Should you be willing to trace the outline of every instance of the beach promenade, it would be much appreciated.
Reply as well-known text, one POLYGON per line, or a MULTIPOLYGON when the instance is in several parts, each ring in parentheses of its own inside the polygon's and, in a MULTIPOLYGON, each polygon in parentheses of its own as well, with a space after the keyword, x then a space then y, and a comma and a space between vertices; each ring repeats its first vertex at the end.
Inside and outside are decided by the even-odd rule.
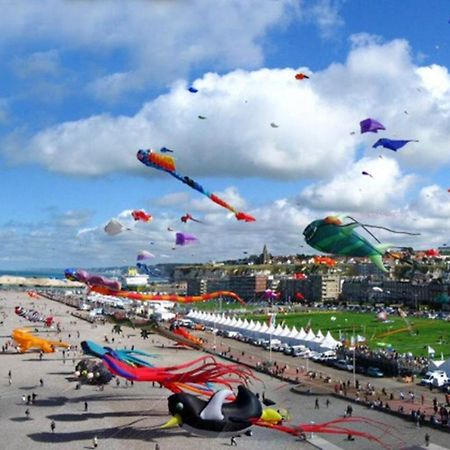
MULTIPOLYGON (((41 361, 38 353, 17 354, 12 351, 0 354, 0 432, 3 443, 2 448, 24 450, 51 448, 68 450, 93 448, 93 438, 97 436, 99 449, 139 449, 153 450, 158 442, 160 449, 222 449, 231 445, 228 438, 207 438, 190 435, 181 428, 163 429, 158 428, 169 419, 167 400, 170 392, 148 383, 135 383, 132 387, 121 378, 119 387, 114 380, 101 391, 94 386, 84 385, 77 391, 72 376, 75 364, 82 355, 71 350, 63 359, 61 352, 45 355, 41 361), (37 394, 34 404, 28 405, 21 398, 37 394), (52 420, 56 424, 53 434, 50 427, 52 420), (11 370, 11 385, 7 376, 11 370), (24 413, 29 409, 29 419, 24 413), (85 401, 89 407, 85 412, 85 401)), ((54 316, 56 321, 61 323, 62 333, 58 335, 38 325, 40 335, 62 340, 79 347, 80 341, 87 339, 103 344, 105 335, 112 339, 112 324, 94 325, 71 316, 72 308, 46 299, 30 299, 26 294, 3 290, 0 294, 0 312, 4 314, 0 327, 1 345, 5 344, 14 328, 34 325, 14 313, 14 306, 21 305, 54 316)), ((320 396, 319 409, 315 409, 316 396, 303 396, 291 392, 292 385, 258 372, 259 380, 250 387, 277 402, 276 407, 288 409, 292 419, 292 424, 322 422, 342 417, 348 403, 330 396, 320 396), (331 403, 326 407, 327 397, 331 403)), ((321 449, 325 450, 356 449, 372 450, 381 448, 376 444, 360 439, 347 442, 344 436, 315 435, 305 443, 292 436, 272 430, 253 427, 253 436, 242 435, 237 439, 238 447, 248 449, 321 449)), ((400 440, 365 425, 358 428, 373 433, 395 448, 424 449, 424 436, 427 431, 431 437, 430 450, 450 449, 449 435, 432 429, 418 428, 412 423, 357 405, 353 405, 353 415, 367 417, 390 425, 400 440)), ((158 365, 176 364, 198 358, 198 351, 177 348, 163 337, 152 335, 146 340, 141 339, 139 330, 123 328, 123 336, 114 335, 117 347, 132 347, 160 355, 154 362, 158 365)))

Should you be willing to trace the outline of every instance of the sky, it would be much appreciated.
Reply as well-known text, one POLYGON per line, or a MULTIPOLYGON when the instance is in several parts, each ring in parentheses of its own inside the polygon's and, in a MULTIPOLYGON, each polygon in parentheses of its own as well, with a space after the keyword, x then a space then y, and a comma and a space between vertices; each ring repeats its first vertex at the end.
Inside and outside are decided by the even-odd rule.
POLYGON ((218 261, 261 252, 264 243, 274 255, 316 252, 303 241, 302 231, 311 221, 331 215, 350 215, 362 222, 420 234, 400 235, 377 230, 377 238, 394 246, 432 248, 449 243, 450 193, 450 73, 450 6, 446 0, 410 0, 406 3, 390 0, 363 2, 356 0, 201 0, 59 1, 4 0, 0 5, 0 185, 2 196, 0 215, 0 270, 133 265, 140 250, 154 253, 153 263, 218 261), (163 146, 173 149, 177 170, 256 218, 256 223, 239 222, 232 214, 169 175, 143 165, 135 158, 138 148, 159 150, 163 146), (396 152, 372 146, 379 137, 415 140, 396 152), (371 117, 384 124, 386 131, 360 134, 359 121, 371 117), (174 247, 176 231, 192 233, 199 239, 195 246, 174 247), (115 236, 106 235, 104 227, 112 218, 130 228, 115 236), (144 209, 154 217, 150 223, 134 222, 131 210, 144 209), (204 223, 182 223, 179 218, 187 212, 204 223), (299 71, 311 78, 295 80, 299 71), (198 93, 187 91, 193 85, 198 93))

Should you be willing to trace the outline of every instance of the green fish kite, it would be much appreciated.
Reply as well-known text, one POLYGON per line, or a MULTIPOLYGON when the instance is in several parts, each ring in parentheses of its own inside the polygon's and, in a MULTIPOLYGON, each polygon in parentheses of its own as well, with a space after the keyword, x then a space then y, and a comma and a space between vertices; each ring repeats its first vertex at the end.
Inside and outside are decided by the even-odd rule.
POLYGON ((335 216, 330 216, 320 220, 315 220, 308 225, 303 232, 306 242, 315 249, 325 253, 333 254, 352 257, 368 257, 378 268, 384 272, 388 272, 388 269, 383 265, 382 257, 385 253, 393 245, 387 244, 378 244, 374 245, 355 231, 355 227, 364 226, 356 221, 348 224, 343 224, 341 220, 335 216))

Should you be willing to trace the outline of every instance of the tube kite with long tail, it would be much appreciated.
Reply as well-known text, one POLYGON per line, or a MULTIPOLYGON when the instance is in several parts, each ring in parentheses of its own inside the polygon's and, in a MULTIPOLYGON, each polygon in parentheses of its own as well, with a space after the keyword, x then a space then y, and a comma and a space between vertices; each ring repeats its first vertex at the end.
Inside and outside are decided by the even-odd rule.
POLYGON ((194 180, 186 176, 184 176, 176 172, 175 160, 171 156, 153 152, 151 149, 147 150, 142 150, 142 149, 137 152, 137 159, 145 165, 165 172, 192 188, 211 199, 212 201, 234 213, 237 220, 242 220, 246 222, 251 222, 255 221, 255 218, 248 214, 237 210, 232 206, 214 194, 209 192, 202 186, 194 180))
POLYGON ((91 291, 104 295, 107 295, 141 301, 165 301, 179 303, 193 303, 211 300, 222 297, 227 297, 235 300, 244 305, 245 303, 236 293, 229 291, 218 291, 196 296, 182 296, 174 294, 148 294, 136 292, 120 290, 117 291, 103 286, 91 286, 91 291))

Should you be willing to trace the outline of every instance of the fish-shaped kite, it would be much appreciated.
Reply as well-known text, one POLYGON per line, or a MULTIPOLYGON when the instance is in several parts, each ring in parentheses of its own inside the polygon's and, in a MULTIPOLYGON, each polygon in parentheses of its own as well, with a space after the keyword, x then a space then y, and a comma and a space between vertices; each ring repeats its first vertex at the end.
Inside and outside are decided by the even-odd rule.
POLYGON ((176 172, 175 161, 173 157, 156 153, 150 149, 148 150, 139 150, 137 153, 137 159, 146 166, 161 170, 171 175, 175 178, 197 191, 211 199, 212 201, 234 213, 237 220, 242 220, 246 222, 252 222, 256 220, 255 218, 248 214, 237 210, 232 206, 214 194, 209 192, 202 186, 194 180, 186 176, 184 176, 176 172))
POLYGON ((392 245, 380 243, 372 233, 366 228, 377 228, 384 229, 393 233, 413 235, 418 235, 414 233, 396 231, 380 226, 363 224, 349 217, 353 221, 345 224, 338 216, 329 216, 324 219, 316 220, 311 223, 304 229, 303 233, 306 243, 315 249, 325 253, 354 257, 368 257, 381 271, 388 272, 387 268, 383 264, 382 257, 392 245), (362 227, 377 240, 378 244, 373 244, 355 231, 356 227, 362 227))
POLYGON ((396 151, 403 147, 410 142, 420 142, 417 140, 395 140, 384 138, 380 138, 382 139, 378 139, 373 145, 372 148, 376 148, 380 146, 389 149, 393 151, 396 151))

